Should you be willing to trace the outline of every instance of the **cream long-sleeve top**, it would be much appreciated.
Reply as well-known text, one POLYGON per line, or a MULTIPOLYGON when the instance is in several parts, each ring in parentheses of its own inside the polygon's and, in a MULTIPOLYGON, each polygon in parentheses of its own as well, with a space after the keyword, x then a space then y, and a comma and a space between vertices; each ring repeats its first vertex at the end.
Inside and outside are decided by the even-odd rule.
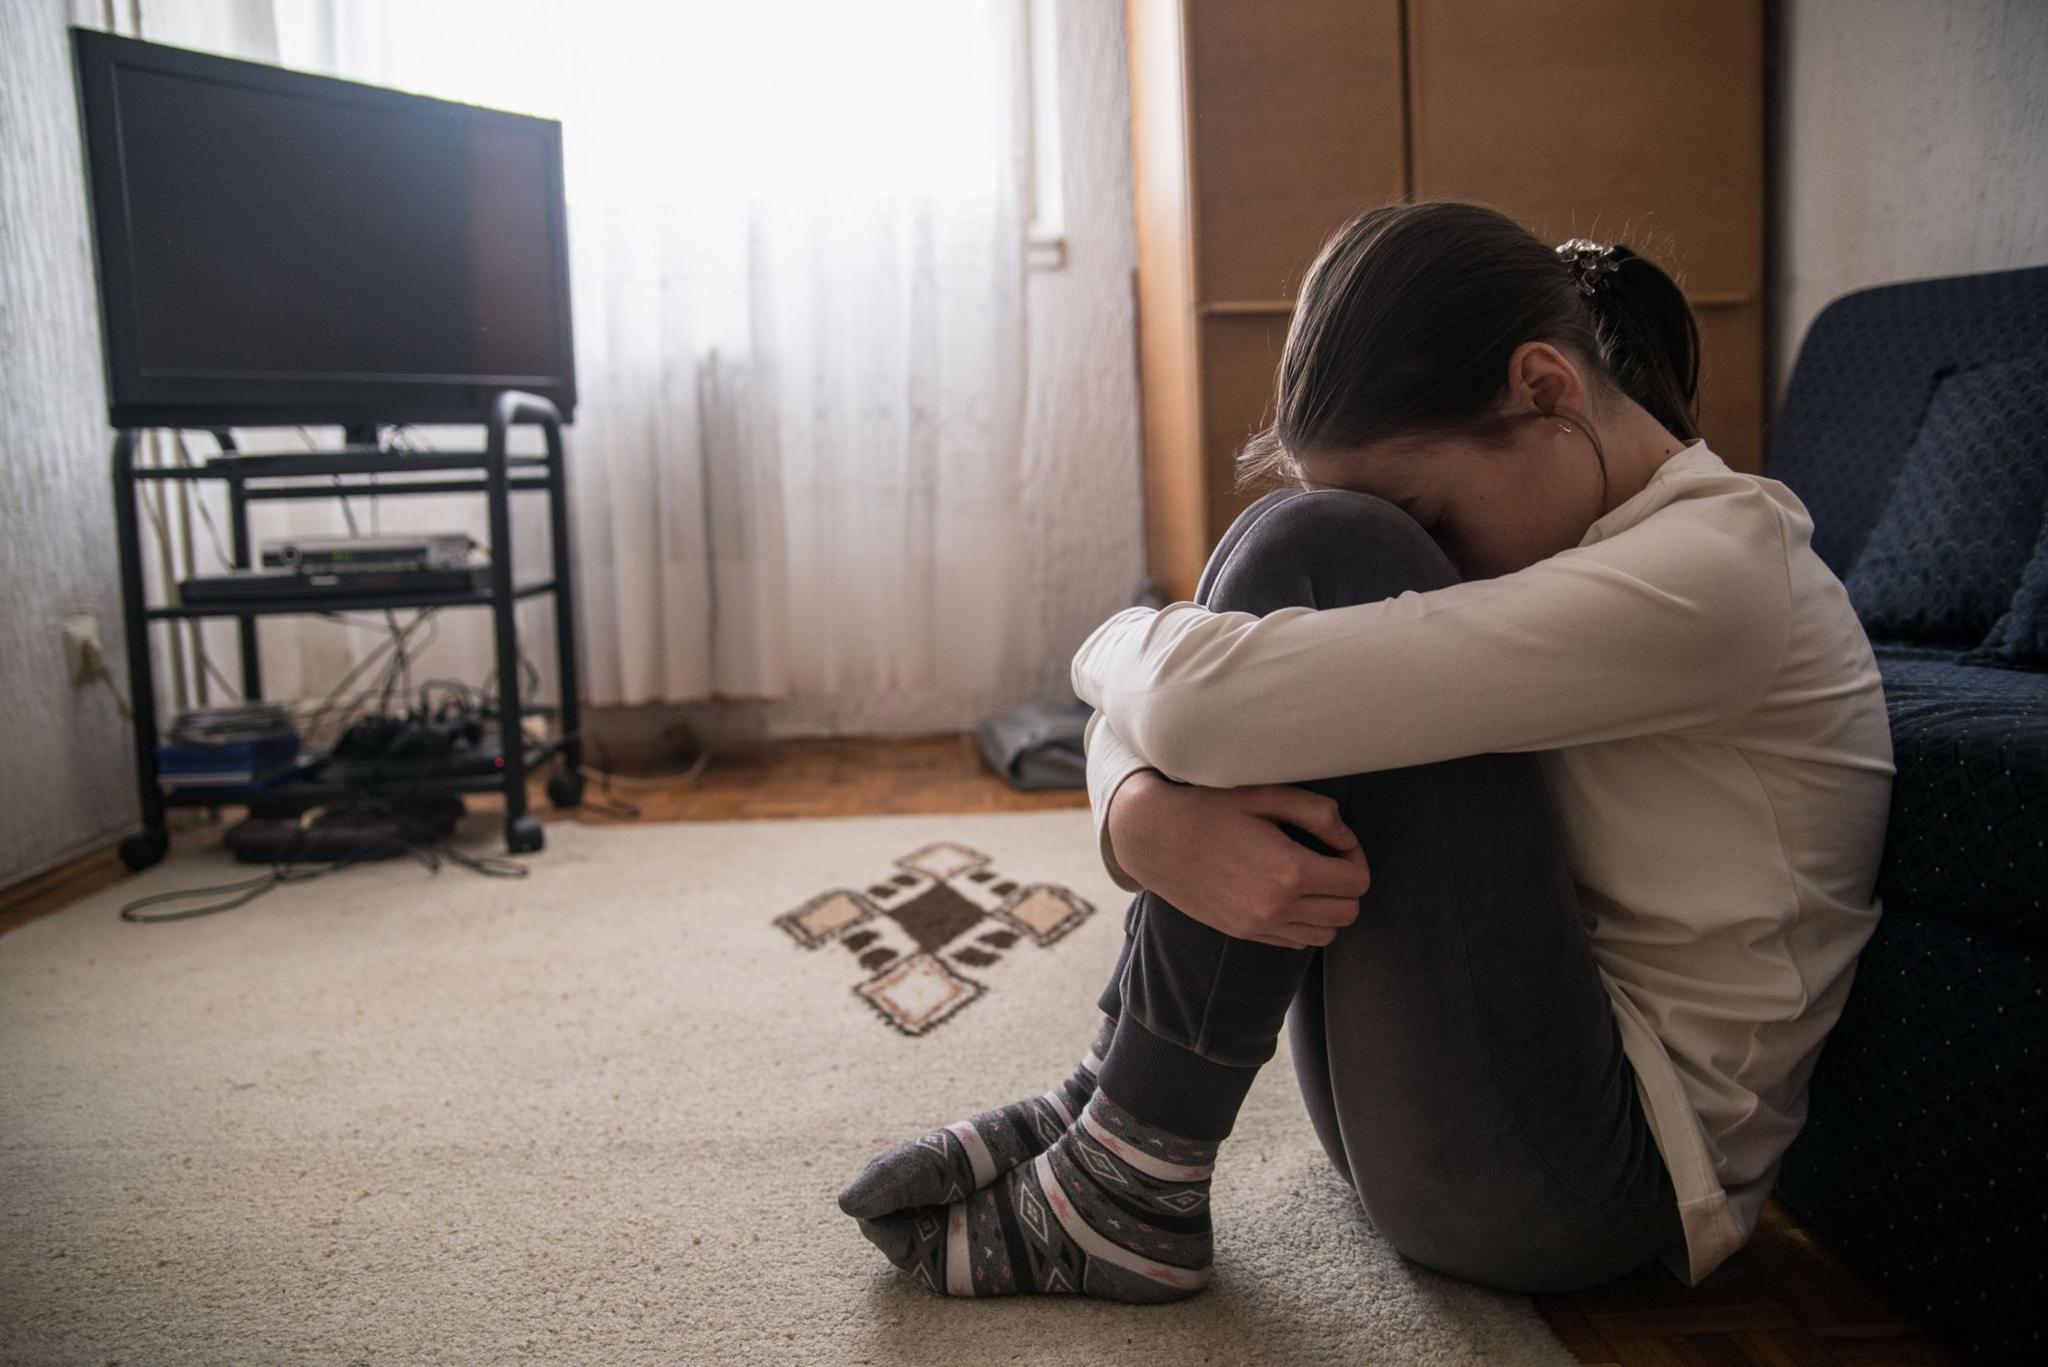
POLYGON ((1119 888, 1141 888, 1116 861, 1105 816, 1118 785, 1144 767, 1181 782, 1218 787, 1297 782, 1494 752, 1535 751, 1560 818, 1590 946, 1636 1075, 1638 1095, 1677 1192, 1687 1249, 1666 1265, 1694 1285, 1746 1242, 1805 1114, 1808 1079, 1881 910, 1874 888, 1895 769, 1880 674, 1841 582, 1811 550, 1809 512, 1782 482, 1733 471, 1701 440, 1664 460, 1643 489, 1593 522, 1579 544, 1516 572, 1341 608, 1284 607, 1262 616, 1180 603, 1121 611, 1092 632, 1071 661, 1074 692, 1097 709, 1083 735, 1100 855, 1119 888))

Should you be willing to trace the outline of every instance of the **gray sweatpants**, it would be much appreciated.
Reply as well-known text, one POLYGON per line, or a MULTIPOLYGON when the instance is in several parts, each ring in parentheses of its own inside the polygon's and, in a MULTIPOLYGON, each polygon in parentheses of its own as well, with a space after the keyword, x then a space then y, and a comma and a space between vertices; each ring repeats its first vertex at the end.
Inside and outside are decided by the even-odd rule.
MULTIPOLYGON (((1372 877, 1357 918, 1326 947, 1292 950, 1222 935, 1146 890, 1128 906, 1124 949, 1099 1005, 1219 1065, 1256 1065, 1271 1059, 1284 1020, 1307 1111, 1328 1157, 1353 1186, 1378 1233, 1416 1263, 1484 1285, 1528 1294, 1567 1291, 1611 1280, 1684 1243, 1673 1188, 1636 1097, 1634 1075, 1596 970, 1555 812, 1534 753, 1495 754, 1301 783, 1333 798, 1365 849, 1372 877)), ((1195 597, 1208 608, 1264 614, 1282 606, 1338 607, 1458 582, 1457 570, 1415 520, 1385 500, 1352 491, 1282 489, 1264 496, 1241 514, 1210 557, 1195 597)), ((1284 827, 1299 842, 1330 852, 1306 833, 1284 827)))

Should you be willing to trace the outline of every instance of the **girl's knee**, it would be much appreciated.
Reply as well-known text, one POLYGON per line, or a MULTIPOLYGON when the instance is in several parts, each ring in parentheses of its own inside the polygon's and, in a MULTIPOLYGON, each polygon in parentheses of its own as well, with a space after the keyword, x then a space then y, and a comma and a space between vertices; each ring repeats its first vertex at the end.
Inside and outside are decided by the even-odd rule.
MULTIPOLYGON (((1246 540, 1278 540, 1293 545, 1355 547, 1361 540, 1390 552, 1442 553, 1419 522, 1389 500, 1361 491, 1333 487, 1282 492, 1292 495, 1264 507, 1246 533, 1246 540)), ((1261 508, 1262 500, 1246 510, 1247 514, 1261 508)))
POLYGON ((1241 531, 1217 577, 1209 606, 1218 610, 1269 611, 1284 604, 1327 608, 1381 599, 1412 589, 1426 590, 1458 582, 1460 576, 1448 557, 1416 520, 1388 500, 1352 489, 1274 490, 1240 513, 1241 531), (1216 595, 1225 595, 1234 601, 1216 602, 1216 595))

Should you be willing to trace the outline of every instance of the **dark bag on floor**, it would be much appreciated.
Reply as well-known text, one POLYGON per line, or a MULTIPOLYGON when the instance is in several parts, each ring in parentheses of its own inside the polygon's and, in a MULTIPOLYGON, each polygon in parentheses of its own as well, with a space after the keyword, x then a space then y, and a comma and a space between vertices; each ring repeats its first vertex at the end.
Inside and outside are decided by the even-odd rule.
POLYGON ((1084 728, 1094 709, 1080 700, 1030 702, 1008 714, 980 722, 975 731, 988 764, 1014 786, 1024 790, 1085 787, 1085 755, 1082 739, 1084 728))

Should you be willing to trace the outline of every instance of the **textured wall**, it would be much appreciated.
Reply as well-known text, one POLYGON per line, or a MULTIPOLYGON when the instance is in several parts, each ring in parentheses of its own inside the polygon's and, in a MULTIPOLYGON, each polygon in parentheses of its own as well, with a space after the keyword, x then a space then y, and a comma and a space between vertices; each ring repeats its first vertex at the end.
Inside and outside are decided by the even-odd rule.
POLYGON ((0 646, 0 886, 117 834, 134 823, 133 777, 126 727, 103 688, 75 689, 65 677, 59 623, 73 613, 93 613, 125 687, 107 460, 108 444, 84 183, 66 27, 72 16, 64 0, 0 1, 0 357, 0 646))
POLYGON ((1072 697, 1067 672, 1074 651, 1101 620, 1133 602, 1144 567, 1142 489, 1136 382, 1133 280, 1135 245, 1131 196, 1128 87, 1122 5, 1111 0, 1061 0, 1059 74, 1067 259, 1062 269, 1032 273, 1027 284, 1031 374, 1023 507, 1042 645, 1040 670, 1018 697, 1072 697))
POLYGON ((1775 414, 1806 326, 1827 302, 1858 287, 1917 278, 2048 263, 2048 4, 2032 0, 1787 0, 1777 7, 1768 333, 1770 338, 1769 411, 1775 414))

